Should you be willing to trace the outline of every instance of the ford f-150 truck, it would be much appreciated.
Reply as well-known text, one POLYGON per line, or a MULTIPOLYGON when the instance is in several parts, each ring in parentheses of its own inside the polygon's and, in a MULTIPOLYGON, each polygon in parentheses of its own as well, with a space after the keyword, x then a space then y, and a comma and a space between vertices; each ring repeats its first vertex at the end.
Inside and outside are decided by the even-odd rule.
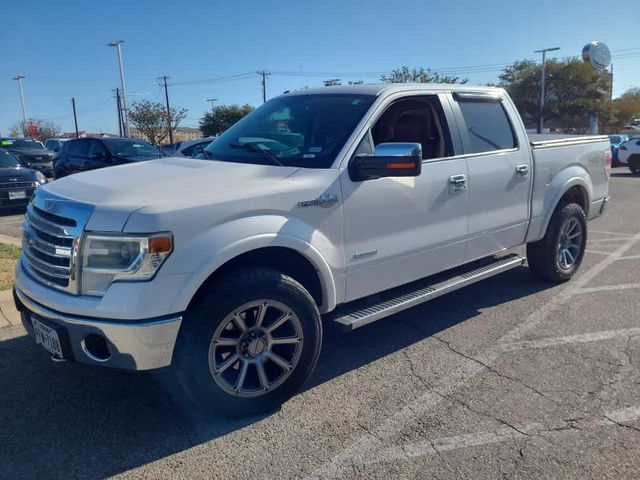
POLYGON ((56 359, 137 371, 168 367, 193 399, 228 415, 243 415, 275 408, 299 390, 314 369, 321 347, 323 321, 354 329, 525 263, 536 277, 553 282, 569 281, 581 264, 585 250, 588 221, 602 215, 607 201, 611 156, 607 136, 530 140, 514 105, 503 89, 456 85, 400 84, 347 86, 289 92, 270 100, 236 124, 205 149, 205 159, 166 158, 69 176, 38 189, 28 207, 24 228, 23 254, 16 270, 15 300, 27 331, 56 359), (513 249, 526 244, 526 259, 513 249))

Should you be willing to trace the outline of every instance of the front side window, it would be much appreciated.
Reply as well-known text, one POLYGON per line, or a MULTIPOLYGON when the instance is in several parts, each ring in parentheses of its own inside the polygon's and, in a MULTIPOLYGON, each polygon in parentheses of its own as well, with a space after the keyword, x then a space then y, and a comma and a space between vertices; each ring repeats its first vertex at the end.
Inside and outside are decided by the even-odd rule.
POLYGON ((389 106, 373 127, 371 131, 374 145, 391 142, 398 142, 421 143, 423 159, 433 159, 446 157, 452 155, 452 144, 440 101, 436 96, 426 96, 404 99, 396 102, 389 106))
POLYGON ((509 118, 500 101, 483 101, 470 99, 458 100, 459 107, 462 113, 469 142, 470 153, 479 153, 505 149, 517 148, 515 136, 509 118))
POLYGON ((270 100, 227 130, 205 149, 205 158, 231 162, 269 164, 310 168, 329 168, 346 141, 372 104, 376 97, 371 95, 335 94, 326 94, 310 95, 286 95, 270 100))

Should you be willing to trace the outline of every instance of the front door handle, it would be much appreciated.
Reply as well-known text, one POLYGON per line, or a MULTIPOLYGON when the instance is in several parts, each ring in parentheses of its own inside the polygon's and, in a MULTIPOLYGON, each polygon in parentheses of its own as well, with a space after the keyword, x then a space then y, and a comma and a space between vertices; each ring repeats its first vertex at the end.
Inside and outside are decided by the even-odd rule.
POLYGON ((527 176, 529 173, 529 166, 525 164, 521 165, 516 166, 516 173, 520 175, 521 176, 527 176))
POLYGON ((467 185, 467 179, 466 175, 462 174, 454 175, 449 177, 450 192, 457 192, 465 190, 467 185))

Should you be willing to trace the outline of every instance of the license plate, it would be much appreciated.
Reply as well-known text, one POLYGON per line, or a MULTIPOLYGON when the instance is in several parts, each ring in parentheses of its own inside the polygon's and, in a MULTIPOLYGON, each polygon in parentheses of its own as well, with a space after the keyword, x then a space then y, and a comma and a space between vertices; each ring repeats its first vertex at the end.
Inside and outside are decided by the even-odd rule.
POLYGON ((9 193, 8 191, 8 196, 9 200, 27 199, 26 198, 26 191, 10 191, 9 193))
POLYGON ((60 358, 63 358, 62 348, 58 334, 56 330, 48 326, 33 318, 31 320, 33 325, 36 343, 40 345, 52 354, 60 358))

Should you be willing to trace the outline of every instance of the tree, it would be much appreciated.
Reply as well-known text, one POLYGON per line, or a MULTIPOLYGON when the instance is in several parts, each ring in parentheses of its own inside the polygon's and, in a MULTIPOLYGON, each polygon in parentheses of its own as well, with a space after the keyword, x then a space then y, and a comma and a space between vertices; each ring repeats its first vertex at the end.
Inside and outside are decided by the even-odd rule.
MULTIPOLYGON (((169 135, 166 106, 163 104, 144 100, 139 102, 134 102, 131 107, 128 118, 135 129, 150 143, 157 146, 161 144, 169 135)), ((171 121, 171 127, 174 131, 186 116, 187 109, 180 107, 173 107, 170 109, 171 121)))
POLYGON ((459 83, 463 84, 468 82, 468 79, 462 79, 456 76, 443 75, 428 68, 426 69, 421 67, 417 68, 411 68, 404 66, 402 67, 391 71, 391 73, 383 75, 380 78, 382 82, 389 83, 446 83, 450 84, 459 83))
POLYGON ((612 109, 612 121, 609 129, 611 133, 616 133, 623 129, 623 127, 630 125, 634 119, 640 118, 640 89, 631 89, 626 92, 620 97, 613 100, 612 109))
MULTIPOLYGON (((609 109, 610 77, 609 72, 598 72, 591 65, 574 58, 566 60, 548 60, 546 67, 545 105, 542 115, 544 120, 552 122, 557 128, 572 129, 584 132, 588 129, 589 119, 592 115, 601 115, 605 120, 609 109)), ((541 65, 532 60, 516 61, 504 69, 500 76, 500 86, 506 89, 514 101, 525 122, 531 126, 538 123, 540 116, 539 107, 540 95, 541 65)))
POLYGON ((223 105, 217 106, 210 112, 206 112, 200 121, 200 130, 204 136, 218 136, 242 118, 253 111, 254 109, 251 105, 247 104, 241 106, 236 103, 231 105, 223 105))
MULTIPOLYGON (((29 119, 28 123, 37 125, 37 133, 34 137, 34 139, 41 141, 51 138, 61 137, 61 126, 49 120, 41 119, 29 119)), ((23 127, 22 122, 17 122, 9 127, 9 135, 12 137, 23 137, 23 127)))

